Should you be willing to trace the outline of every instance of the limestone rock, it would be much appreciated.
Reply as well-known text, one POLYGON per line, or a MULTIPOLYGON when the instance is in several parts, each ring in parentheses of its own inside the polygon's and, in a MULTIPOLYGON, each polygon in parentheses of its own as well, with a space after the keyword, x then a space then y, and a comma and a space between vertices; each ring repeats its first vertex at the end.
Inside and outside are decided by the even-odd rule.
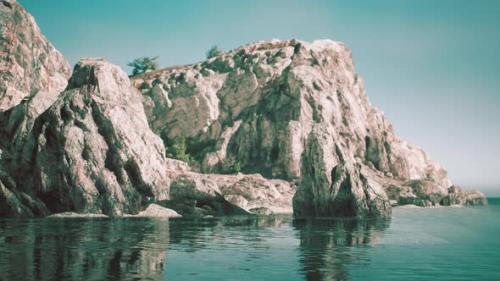
POLYGON ((142 105, 140 93, 132 87, 126 74, 118 67, 110 64, 101 59, 82 59, 76 66, 67 88, 50 108, 37 118, 27 146, 18 160, 20 164, 15 173, 22 176, 16 179, 34 193, 44 202, 51 212, 74 211, 78 213, 103 213, 107 215, 135 214, 142 210, 143 206, 150 201, 168 199, 169 180, 165 152, 162 142, 149 128, 142 105))

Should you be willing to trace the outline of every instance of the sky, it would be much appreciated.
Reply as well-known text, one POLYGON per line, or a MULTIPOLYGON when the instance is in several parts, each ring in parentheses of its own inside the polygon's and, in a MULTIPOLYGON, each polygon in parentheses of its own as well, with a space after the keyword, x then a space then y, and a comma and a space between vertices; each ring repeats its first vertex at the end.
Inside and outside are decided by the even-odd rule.
POLYGON ((500 1, 488 0, 379 0, 347 1, 325 0, 189 0, 179 1, 157 0, 87 0, 83 1, 53 0, 18 0, 36 19, 43 32, 73 65, 84 56, 100 56, 122 66, 128 73, 132 70, 125 65, 135 58, 145 56, 159 56, 161 67, 202 61, 209 47, 216 45, 226 50, 259 40, 296 38, 308 41, 326 38, 344 42, 352 49, 357 72, 364 77, 367 94, 372 104, 382 109, 393 124, 399 136, 423 148, 434 159, 446 167, 453 182, 468 188, 479 188, 491 196, 500 196, 500 1))

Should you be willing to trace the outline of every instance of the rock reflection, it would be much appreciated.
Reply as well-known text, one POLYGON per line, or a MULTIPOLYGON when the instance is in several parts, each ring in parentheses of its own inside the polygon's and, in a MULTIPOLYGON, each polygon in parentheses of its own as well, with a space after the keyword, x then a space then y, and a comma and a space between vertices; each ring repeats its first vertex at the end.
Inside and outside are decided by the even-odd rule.
POLYGON ((0 221, 0 280, 154 280, 160 280, 164 269, 167 248, 169 241, 169 221, 154 219, 123 219, 113 220, 101 219, 97 220, 73 219, 48 219, 44 220, 16 221, 0 221))
POLYGON ((390 220, 364 220, 332 219, 317 219, 313 220, 297 220, 292 223, 297 232, 300 240, 300 261, 303 266, 302 270, 307 280, 322 280, 329 281, 350 279, 348 267, 355 261, 358 262, 363 258, 363 248, 379 242, 385 229, 389 226, 390 220))
POLYGON ((285 225, 290 225, 292 221, 291 217, 286 215, 282 216, 272 216, 263 217, 253 216, 232 216, 198 220, 179 220, 173 221, 170 230, 170 244, 178 249, 182 249, 188 252, 193 252, 220 244, 224 244, 231 243, 230 239, 240 239, 251 245, 257 244, 269 234, 260 230, 266 228, 276 228, 285 225))

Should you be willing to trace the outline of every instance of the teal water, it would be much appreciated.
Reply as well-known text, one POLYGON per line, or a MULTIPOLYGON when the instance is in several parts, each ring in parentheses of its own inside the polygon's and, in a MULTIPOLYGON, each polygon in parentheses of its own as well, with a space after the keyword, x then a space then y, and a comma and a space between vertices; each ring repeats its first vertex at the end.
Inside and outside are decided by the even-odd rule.
POLYGON ((238 217, 194 221, 179 219, 66 219, 0 220, 0 280, 173 280, 427 280, 500 280, 500 200, 495 199, 486 207, 467 208, 463 207, 431 208, 394 208, 391 220, 363 221, 325 219, 296 221, 289 217, 252 218, 238 217))

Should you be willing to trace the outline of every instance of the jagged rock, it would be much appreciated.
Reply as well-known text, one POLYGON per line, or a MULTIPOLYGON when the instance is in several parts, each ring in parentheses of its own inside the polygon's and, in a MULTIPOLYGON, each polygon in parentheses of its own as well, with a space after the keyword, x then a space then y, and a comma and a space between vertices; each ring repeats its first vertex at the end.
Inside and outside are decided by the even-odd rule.
MULTIPOLYGON (((163 140, 169 150, 169 144, 180 138, 187 140, 187 152, 202 172, 229 172, 260 173, 268 178, 278 178, 299 181, 299 192, 297 196, 309 194, 307 198, 297 200, 333 204, 335 192, 321 193, 316 190, 327 190, 336 182, 332 178, 335 167, 346 166, 349 175, 361 176, 375 185, 385 188, 395 185, 404 190, 408 187, 416 199, 434 204, 447 194, 451 183, 444 168, 429 158, 423 150, 398 138, 381 111, 371 106, 365 93, 362 79, 355 72, 350 51, 344 44, 328 40, 318 40, 310 43, 296 40, 281 41, 273 40, 246 45, 197 64, 168 68, 132 78, 133 85, 141 89, 145 97, 144 102, 150 126, 163 140)), ((356 201, 360 204, 352 215, 372 214, 365 206, 378 206, 382 208, 379 212, 373 210, 373 214, 388 214, 389 198, 377 189, 374 203, 371 198, 355 191, 356 201)), ((315 206, 322 210, 334 210, 333 206, 323 206, 315 206)), ((359 182, 353 182, 354 189, 367 186, 359 182)), ((316 214, 325 215, 330 213, 321 211, 316 214)))
POLYGON ((286 181, 276 179, 272 180, 266 179, 257 174, 251 175, 242 175, 202 174, 191 172, 178 176, 172 183, 170 189, 170 200, 162 203, 186 216, 193 216, 202 217, 208 215, 223 215, 254 214, 263 215, 292 213, 292 208, 291 204, 293 195, 295 192, 295 186, 286 181))
MULTIPOLYGON (((295 217, 328 216, 355 217, 386 217, 391 215, 391 205, 382 186, 377 182, 363 174, 359 165, 339 164, 331 171, 331 179, 324 174, 324 170, 318 170, 303 178, 301 187, 295 195, 293 204, 295 217)), ((310 168, 314 169, 316 168, 313 164, 310 168)))
POLYGON ((49 109, 37 118, 27 146, 18 160, 20 164, 15 172, 20 176, 17 180, 34 192, 44 202, 51 212, 74 211, 78 213, 103 213, 107 215, 135 214, 142 210, 143 206, 150 201, 168 199, 169 180, 164 148, 160 138, 149 129, 142 105, 140 93, 132 87, 126 74, 118 67, 110 64, 101 59, 83 59, 76 65, 66 90, 49 109))

